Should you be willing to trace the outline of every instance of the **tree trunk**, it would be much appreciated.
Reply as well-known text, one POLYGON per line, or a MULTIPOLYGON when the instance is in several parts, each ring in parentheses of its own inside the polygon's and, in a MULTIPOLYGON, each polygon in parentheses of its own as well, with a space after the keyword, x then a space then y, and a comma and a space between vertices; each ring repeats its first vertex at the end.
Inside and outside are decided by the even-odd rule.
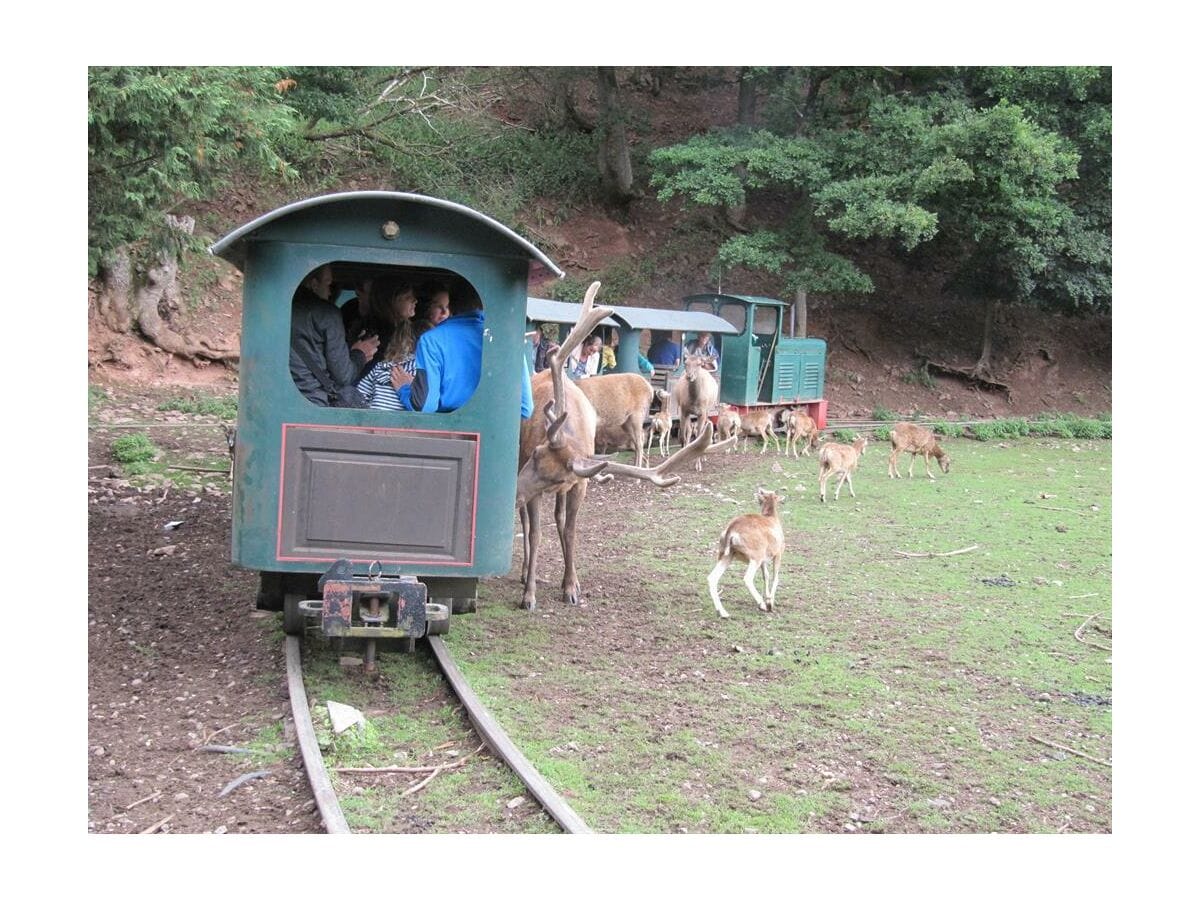
POLYGON ((747 77, 748 67, 743 67, 739 70, 738 91, 738 110, 737 121, 738 125, 750 127, 754 124, 756 109, 757 94, 754 81, 747 77))
POLYGON ((999 297, 992 297, 985 300, 984 328, 980 355, 972 370, 975 377, 991 379, 991 359, 993 335, 993 326, 999 304, 999 297))
POLYGON ((621 206, 626 205, 636 197, 626 126, 627 113, 623 108, 615 67, 597 67, 598 92, 600 107, 600 118, 601 140, 599 150, 599 160, 601 177, 610 199, 621 206))
MULTIPOLYGON (((134 299, 134 307, 139 330, 158 347, 170 353, 195 361, 199 359, 222 361, 239 359, 239 350, 235 348, 215 348, 202 341, 193 343, 171 329, 165 316, 179 307, 179 293, 177 278, 179 265, 177 257, 169 251, 160 252, 153 266, 148 270, 145 282, 137 288, 134 299)), ((195 221, 189 217, 166 216, 168 227, 191 235, 195 221)))
POLYGON ((793 305, 794 325, 793 337, 807 338, 807 292, 802 289, 797 289, 793 305))
POLYGON ((128 333, 132 326, 132 318, 130 312, 130 294, 132 282, 132 268, 128 252, 122 248, 115 253, 111 261, 107 262, 101 272, 101 284, 97 297, 97 313, 110 330, 123 334, 128 333))

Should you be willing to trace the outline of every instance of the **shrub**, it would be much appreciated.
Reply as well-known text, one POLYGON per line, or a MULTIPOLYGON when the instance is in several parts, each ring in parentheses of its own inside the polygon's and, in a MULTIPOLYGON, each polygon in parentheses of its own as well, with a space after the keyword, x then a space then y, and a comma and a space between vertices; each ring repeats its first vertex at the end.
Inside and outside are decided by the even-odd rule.
POLYGON ((877 421, 889 422, 899 420, 899 415, 886 408, 876 406, 872 412, 872 417, 877 421))
POLYGON ((886 443, 890 442, 890 434, 892 429, 886 426, 882 426, 875 429, 873 433, 875 440, 886 443))
POLYGON ((963 436, 964 432, 963 426, 954 423, 944 422, 935 422, 930 426, 932 431, 936 434, 942 436, 958 438, 963 436))
POLYGON ((130 476, 146 474, 151 470, 153 462, 160 452, 159 448, 143 433, 123 435, 114 441, 111 450, 113 458, 119 463, 124 474, 130 476))
POLYGON ((936 382, 926 366, 918 366, 911 372, 907 373, 902 377, 902 381, 907 384, 920 385, 928 389, 932 389, 936 386, 936 382))
POLYGON ((839 429, 833 433, 833 440, 839 443, 852 444, 858 436, 855 431, 848 429, 839 429))
POLYGON ((220 397, 193 394, 180 398, 173 398, 158 405, 157 410, 162 411, 178 411, 190 414, 211 415, 223 419, 236 419, 238 407, 237 396, 220 397))

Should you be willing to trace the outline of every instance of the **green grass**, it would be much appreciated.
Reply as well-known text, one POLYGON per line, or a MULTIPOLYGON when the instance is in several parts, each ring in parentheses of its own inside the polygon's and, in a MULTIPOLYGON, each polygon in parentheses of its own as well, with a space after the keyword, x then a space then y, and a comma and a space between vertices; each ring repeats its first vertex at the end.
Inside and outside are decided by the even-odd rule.
POLYGON ((196 393, 192 393, 183 397, 172 398, 161 403, 156 407, 160 411, 176 411, 190 414, 214 416, 224 420, 236 420, 238 409, 237 396, 215 396, 196 393))
POLYGON ((601 485, 589 492, 586 528, 605 537, 604 550, 578 559, 589 607, 574 610, 557 601, 558 557, 544 547, 538 612, 518 611, 520 583, 512 576, 483 583, 479 614, 455 617, 448 642, 475 688, 516 741, 594 829, 612 832, 1019 832, 1111 830, 1111 770, 1034 743, 1033 735, 1103 758, 1111 756, 1111 707, 1080 704, 1077 696, 1111 698, 1111 655, 1075 641, 1073 631, 1094 611, 1111 623, 1111 443, 1026 437, 1010 446, 949 438, 943 442, 953 461, 950 475, 886 478, 886 454, 870 447, 854 479, 858 499, 816 502, 816 462, 765 454, 729 455, 672 489, 606 503, 601 485), (754 488, 789 487, 782 513, 788 546, 775 613, 760 614, 744 589, 738 564, 722 583, 729 620, 718 620, 704 586, 721 526, 736 513, 752 511, 754 488), (951 556, 904 557, 895 552, 940 554, 971 549, 951 556), (1004 574, 1014 585, 985 583, 1004 574))

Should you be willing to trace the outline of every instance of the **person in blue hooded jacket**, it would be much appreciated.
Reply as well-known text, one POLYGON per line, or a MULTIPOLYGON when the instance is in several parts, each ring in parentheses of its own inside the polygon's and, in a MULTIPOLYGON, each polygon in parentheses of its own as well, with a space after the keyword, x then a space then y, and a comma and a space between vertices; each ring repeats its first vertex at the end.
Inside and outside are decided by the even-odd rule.
MULTIPOLYGON (((478 292, 466 281, 456 284, 450 296, 450 318, 420 336, 417 344, 414 362, 415 373, 410 376, 398 367, 393 370, 392 381, 403 409, 425 412, 448 412, 458 409, 474 394, 481 377, 484 314, 478 292)), ((523 362, 521 409, 522 418, 528 418, 532 413, 532 392, 527 360, 523 362)))

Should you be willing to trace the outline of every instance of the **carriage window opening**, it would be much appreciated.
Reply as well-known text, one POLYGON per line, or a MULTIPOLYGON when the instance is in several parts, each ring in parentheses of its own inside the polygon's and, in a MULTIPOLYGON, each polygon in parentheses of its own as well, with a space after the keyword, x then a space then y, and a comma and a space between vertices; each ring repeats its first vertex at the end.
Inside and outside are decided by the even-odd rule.
POLYGON ((737 329, 738 334, 743 333, 746 320, 746 312, 745 307, 740 304, 732 303, 721 304, 718 311, 718 315, 724 319, 737 329))
POLYGON ((444 270, 333 262, 308 272, 293 295, 289 370, 298 389, 313 405, 363 408, 383 412, 455 410, 469 400, 479 382, 482 360, 483 312, 478 292, 465 279, 444 270), (448 329, 422 349, 422 337, 444 327, 448 329))

